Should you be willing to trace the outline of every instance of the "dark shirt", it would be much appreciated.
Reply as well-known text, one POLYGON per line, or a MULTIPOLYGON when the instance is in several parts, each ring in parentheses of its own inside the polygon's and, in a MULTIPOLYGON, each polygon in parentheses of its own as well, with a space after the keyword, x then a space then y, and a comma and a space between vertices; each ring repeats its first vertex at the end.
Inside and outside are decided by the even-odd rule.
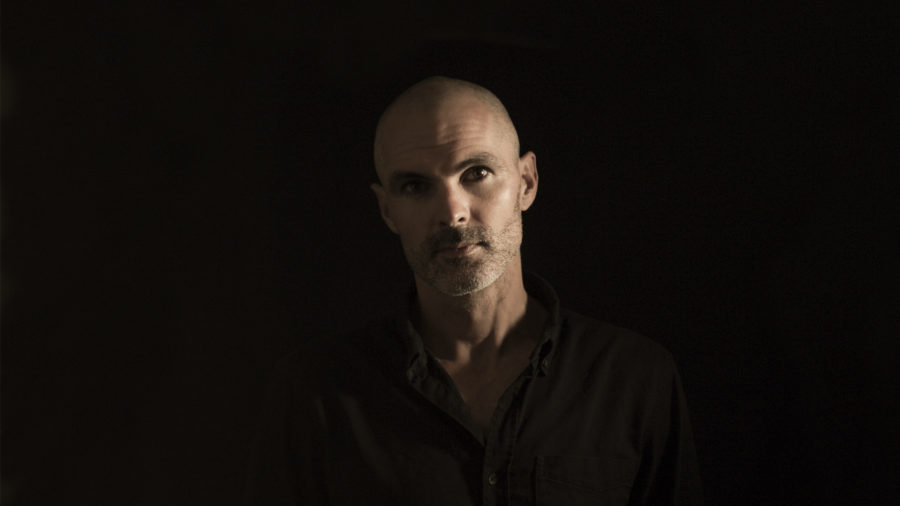
POLYGON ((526 277, 526 291, 549 311, 548 322, 527 366, 500 398, 488 430, 483 431, 473 418, 448 374, 428 351, 410 321, 408 304, 399 315, 343 338, 313 341, 280 363, 264 416, 248 490, 250 504, 413 505, 640 505, 699 504, 703 501, 683 389, 671 355, 656 343, 635 333, 561 309, 552 287, 531 274, 526 277))

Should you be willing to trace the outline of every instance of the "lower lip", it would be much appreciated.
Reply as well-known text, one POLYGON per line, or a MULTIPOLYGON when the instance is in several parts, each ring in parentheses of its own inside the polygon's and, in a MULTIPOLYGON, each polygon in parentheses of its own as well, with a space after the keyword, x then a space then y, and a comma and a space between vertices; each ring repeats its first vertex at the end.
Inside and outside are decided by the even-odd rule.
POLYGON ((448 256, 455 257, 459 257, 466 256, 474 252, 480 246, 476 244, 472 244, 459 248, 450 248, 441 250, 440 253, 448 256))

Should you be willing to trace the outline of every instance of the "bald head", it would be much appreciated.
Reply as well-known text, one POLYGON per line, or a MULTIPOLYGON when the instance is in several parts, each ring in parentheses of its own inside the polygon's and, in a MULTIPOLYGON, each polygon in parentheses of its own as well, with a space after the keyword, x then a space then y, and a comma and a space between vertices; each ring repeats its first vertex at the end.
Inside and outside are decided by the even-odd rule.
POLYGON ((377 173, 382 177, 392 147, 408 133, 417 133, 430 126, 437 126, 445 118, 474 111, 487 117, 501 136, 509 145, 510 155, 519 157, 519 143, 517 133, 505 108, 498 98, 490 90, 470 82, 435 75, 417 83, 400 94, 386 109, 381 116, 376 127, 374 146, 374 160, 377 173))

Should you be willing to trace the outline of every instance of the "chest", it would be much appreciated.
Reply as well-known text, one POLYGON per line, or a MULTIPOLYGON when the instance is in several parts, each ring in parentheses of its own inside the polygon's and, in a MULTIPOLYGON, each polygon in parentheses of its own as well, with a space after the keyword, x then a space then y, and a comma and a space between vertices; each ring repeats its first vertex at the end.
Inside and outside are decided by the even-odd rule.
MULTIPOLYGON (((491 376, 464 374, 451 375, 474 420, 486 426, 497 411, 496 429, 482 444, 455 423, 461 407, 439 386, 445 382, 416 380, 417 389, 395 389, 391 395, 375 395, 377 380, 366 384, 353 396, 343 395, 323 405, 331 437, 325 441, 324 479, 333 504, 627 504, 629 486, 637 464, 628 444, 625 428, 637 425, 632 419, 614 420, 589 415, 580 393, 554 388, 547 377, 536 377, 524 383, 510 403, 497 403, 512 383, 516 383, 521 369, 512 368, 491 376), (364 496, 352 496, 354 490, 366 491, 364 496)), ((623 417, 629 412, 602 405, 601 411, 623 417)))
POLYGON ((485 429, 489 426, 499 400, 528 364, 526 360, 514 364, 510 364, 502 368, 489 371, 482 371, 462 369, 448 372, 465 404, 473 417, 480 426, 485 429))

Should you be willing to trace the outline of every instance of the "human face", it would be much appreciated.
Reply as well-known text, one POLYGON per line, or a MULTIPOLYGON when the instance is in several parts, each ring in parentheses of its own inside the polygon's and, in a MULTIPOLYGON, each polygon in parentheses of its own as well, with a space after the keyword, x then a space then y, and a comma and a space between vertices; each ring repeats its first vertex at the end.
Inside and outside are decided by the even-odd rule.
POLYGON ((529 207, 536 191, 537 179, 533 153, 519 157, 515 151, 515 141, 493 111, 476 100, 455 100, 424 114, 420 111, 398 113, 386 127, 382 147, 381 185, 373 185, 385 223, 399 236, 408 262, 418 280, 447 295, 460 296, 479 291, 491 285, 510 268, 517 267, 522 236, 521 212, 529 207))

